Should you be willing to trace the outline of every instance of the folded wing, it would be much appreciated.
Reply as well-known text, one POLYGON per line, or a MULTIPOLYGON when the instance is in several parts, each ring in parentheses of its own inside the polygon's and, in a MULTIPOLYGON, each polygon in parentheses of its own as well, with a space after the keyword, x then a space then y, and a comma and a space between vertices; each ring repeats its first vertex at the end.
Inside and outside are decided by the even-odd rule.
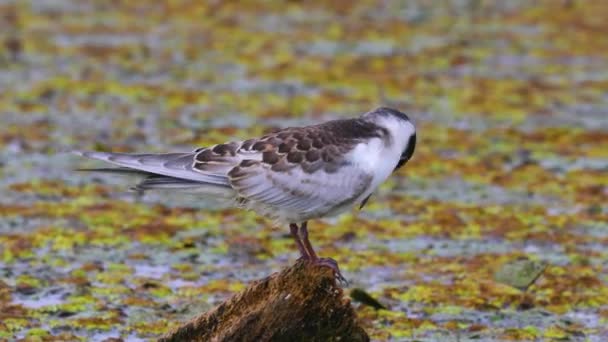
POLYGON ((280 172, 274 171, 271 165, 257 161, 253 162, 245 161, 229 173, 229 180, 231 185, 244 200, 255 210, 262 211, 270 217, 282 218, 281 215, 296 215, 303 220, 309 217, 320 216, 331 212, 337 208, 350 204, 366 190, 371 182, 372 176, 354 166, 346 167, 333 172, 328 172, 321 168, 311 173, 306 172, 300 167, 294 167, 288 171, 280 172))

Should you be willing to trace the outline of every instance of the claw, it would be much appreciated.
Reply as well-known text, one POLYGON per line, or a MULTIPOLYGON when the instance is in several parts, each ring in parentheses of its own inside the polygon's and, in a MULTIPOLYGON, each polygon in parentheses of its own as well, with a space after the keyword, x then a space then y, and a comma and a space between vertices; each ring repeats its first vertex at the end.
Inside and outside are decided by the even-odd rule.
POLYGON ((315 252, 308 238, 307 222, 303 222, 299 227, 294 223, 290 224, 290 232, 300 252, 301 257, 297 260, 304 260, 310 262, 320 266, 332 268, 335 277, 339 284, 344 286, 348 286, 348 282, 341 273, 337 262, 331 258, 319 258, 315 252))
POLYGON ((342 274, 339 268, 338 264, 334 259, 330 258, 319 258, 313 261, 317 265, 331 268, 334 272, 334 275, 339 283, 344 286, 348 286, 349 284, 347 280, 342 274))

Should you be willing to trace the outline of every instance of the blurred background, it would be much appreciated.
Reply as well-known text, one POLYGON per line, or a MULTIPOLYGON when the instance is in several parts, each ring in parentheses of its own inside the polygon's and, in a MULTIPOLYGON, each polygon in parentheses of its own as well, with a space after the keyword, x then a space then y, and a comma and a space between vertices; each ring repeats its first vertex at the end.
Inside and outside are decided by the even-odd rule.
POLYGON ((260 135, 278 128, 357 116, 379 105, 396 107, 417 122, 418 142, 414 158, 376 193, 364 211, 310 223, 311 239, 321 255, 336 258, 352 288, 361 288, 388 308, 382 311, 355 300, 353 304, 373 340, 526 340, 547 339, 602 341, 608 339, 608 41, 608 1, 485 1, 481 0, 284 2, 31 0, 21 1, 0 0, 0 317, 0 339, 137 340, 151 338, 218 303, 255 280, 289 265, 298 257, 287 230, 248 212, 216 209, 203 199, 147 195, 140 199, 127 191, 129 183, 119 178, 77 173, 74 168, 99 165, 65 153, 71 149, 138 152, 188 151, 201 146, 260 135), (541 276, 519 286, 495 273, 516 259, 547 266, 541 276))

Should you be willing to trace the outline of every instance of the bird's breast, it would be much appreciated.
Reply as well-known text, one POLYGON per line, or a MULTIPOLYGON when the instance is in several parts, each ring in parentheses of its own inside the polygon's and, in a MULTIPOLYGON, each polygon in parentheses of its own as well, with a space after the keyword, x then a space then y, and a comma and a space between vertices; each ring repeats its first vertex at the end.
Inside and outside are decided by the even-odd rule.
POLYGON ((388 178, 398 163, 400 156, 400 151, 390 145, 388 147, 383 140, 378 138, 375 138, 366 143, 361 143, 354 148, 350 157, 352 163, 363 170, 372 177, 368 187, 358 198, 358 202, 360 202, 378 188, 378 186, 388 178))

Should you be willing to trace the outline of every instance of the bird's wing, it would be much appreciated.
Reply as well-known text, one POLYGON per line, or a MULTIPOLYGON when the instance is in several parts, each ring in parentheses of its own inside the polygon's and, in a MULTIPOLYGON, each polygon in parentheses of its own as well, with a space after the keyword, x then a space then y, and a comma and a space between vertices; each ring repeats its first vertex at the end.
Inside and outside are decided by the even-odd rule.
MULTIPOLYGON (((301 201, 326 196, 327 204, 353 196, 360 188, 362 182, 370 176, 355 167, 341 168, 346 161, 342 158, 366 137, 376 136, 376 130, 356 120, 337 120, 314 126, 283 129, 256 139, 220 144, 186 153, 138 154, 98 152, 75 152, 83 156, 108 162, 119 167, 117 173, 140 173, 150 177, 139 185, 144 189, 159 188, 191 187, 193 182, 222 187, 245 187, 241 190, 244 196, 274 203, 282 202, 276 198, 271 201, 267 197, 251 190, 248 179, 264 178, 266 182, 275 178, 278 187, 285 186, 288 192, 304 191, 303 196, 297 196, 301 201), (241 180, 236 180, 237 170, 246 170, 251 175, 241 180), (335 187, 336 194, 317 194, 319 187, 328 190, 335 187), (289 185, 288 181, 301 182, 299 186, 289 185), (348 169, 351 174, 342 174, 348 169), (249 167, 255 163, 258 167, 249 167)), ((289 198, 294 204, 297 199, 289 198)), ((295 207, 304 205, 288 204, 295 207)), ((265 184, 270 188, 273 184, 265 184)))
POLYGON ((269 207, 284 210, 291 210, 301 213, 319 213, 325 211, 329 212, 333 208, 344 205, 358 197, 367 189, 371 182, 372 176, 354 165, 346 165, 334 172, 328 172, 322 169, 309 173, 300 167, 295 167, 287 171, 274 171, 270 165, 257 161, 250 162, 244 161, 239 166, 234 168, 229 174, 231 186, 236 190, 240 197, 269 207))
POLYGON ((373 177, 370 173, 349 160, 348 155, 361 140, 340 137, 325 129, 318 129, 319 125, 300 129, 287 129, 264 137, 250 144, 244 142, 240 152, 251 150, 262 154, 259 160, 245 159, 228 172, 230 184, 242 198, 273 208, 296 211, 300 213, 318 213, 345 204, 361 195, 369 186, 373 177))

